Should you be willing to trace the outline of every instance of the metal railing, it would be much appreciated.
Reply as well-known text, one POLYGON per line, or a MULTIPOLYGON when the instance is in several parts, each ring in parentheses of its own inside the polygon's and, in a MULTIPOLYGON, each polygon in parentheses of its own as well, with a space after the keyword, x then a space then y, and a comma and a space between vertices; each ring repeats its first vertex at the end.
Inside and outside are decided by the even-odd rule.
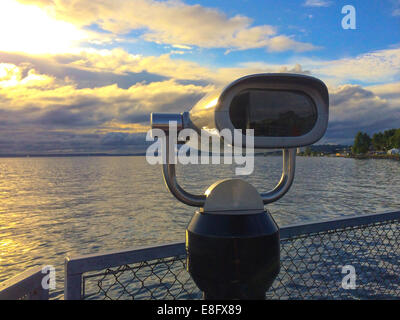
MULTIPOLYGON (((338 219, 321 222, 287 226, 280 229, 281 239, 281 271, 265 297, 272 299, 391 299, 400 297, 400 267, 399 263, 400 253, 400 211, 338 219), (343 266, 354 266, 356 278, 355 289, 346 289, 341 285, 346 277, 343 266)), ((71 258, 67 258, 65 264, 65 299, 199 299, 202 295, 186 271, 186 255, 184 242, 174 244, 71 258)))
POLYGON ((49 300, 49 290, 42 287, 42 283, 44 275, 45 276, 42 272, 43 268, 39 266, 27 270, 24 272, 10 279, 0 283, 0 300, 49 300))
MULTIPOLYGON (((159 281, 155 281, 146 274, 140 278, 134 276, 128 280, 128 284, 123 284, 127 280, 126 275, 136 271, 139 276, 141 270, 149 269, 154 277, 157 273, 153 270, 163 264, 171 266, 169 270, 176 269, 175 261, 179 263, 186 255, 184 243, 175 243, 160 246, 121 251, 116 251, 98 255, 90 255, 72 258, 67 257, 65 261, 64 294, 64 299, 84 299, 90 297, 101 298, 101 294, 112 299, 116 293, 118 298, 122 298, 117 287, 119 287, 129 295, 126 286, 134 284, 140 283, 139 287, 144 287, 152 288, 156 285, 167 285, 167 279, 161 277, 159 281), (95 278, 99 288, 98 294, 87 294, 86 289, 88 288, 87 281, 95 278), (109 277, 115 279, 115 285, 109 283, 109 277), (92 271, 105 270, 99 273, 92 271), (104 288, 102 286, 109 286, 104 288)), ((186 273, 182 263, 179 269, 182 275, 186 273)), ((150 298, 156 296, 149 294, 150 298)))
POLYGON ((396 299, 400 297, 400 280, 399 276, 400 268, 399 262, 400 254, 400 212, 367 215, 304 225, 296 225, 281 229, 281 271, 272 287, 267 294, 267 298, 286 299, 396 299), (345 289, 343 285, 348 274, 343 266, 350 266, 355 272, 355 289, 345 289))

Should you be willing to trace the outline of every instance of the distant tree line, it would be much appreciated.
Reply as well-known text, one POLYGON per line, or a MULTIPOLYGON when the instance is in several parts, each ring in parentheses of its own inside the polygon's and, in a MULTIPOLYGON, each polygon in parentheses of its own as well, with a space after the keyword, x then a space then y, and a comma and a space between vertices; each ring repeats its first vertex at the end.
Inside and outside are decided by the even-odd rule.
POLYGON ((360 131, 356 134, 353 146, 351 151, 355 154, 364 154, 368 152, 372 146, 375 151, 387 151, 393 148, 400 148, 400 128, 398 129, 392 129, 377 133, 373 134, 372 138, 366 133, 360 131))

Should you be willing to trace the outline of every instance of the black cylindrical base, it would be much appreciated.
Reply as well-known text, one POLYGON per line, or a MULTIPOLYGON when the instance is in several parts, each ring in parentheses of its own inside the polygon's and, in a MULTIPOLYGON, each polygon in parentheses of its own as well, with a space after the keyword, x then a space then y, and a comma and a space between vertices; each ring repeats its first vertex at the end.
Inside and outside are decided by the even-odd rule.
POLYGON ((187 267, 188 271, 197 285, 204 293, 204 299, 265 299, 265 293, 272 284, 280 269, 280 252, 279 229, 271 216, 268 212, 262 212, 258 214, 245 215, 229 214, 211 214, 196 212, 188 226, 186 233, 187 267))

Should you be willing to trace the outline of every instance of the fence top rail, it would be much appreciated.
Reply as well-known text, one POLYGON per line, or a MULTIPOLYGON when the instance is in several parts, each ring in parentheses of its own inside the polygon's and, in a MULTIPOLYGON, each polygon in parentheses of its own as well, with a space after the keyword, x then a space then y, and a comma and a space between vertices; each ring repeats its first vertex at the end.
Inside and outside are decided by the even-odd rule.
POLYGON ((67 275, 77 274, 92 271, 115 267, 127 264, 131 264, 151 260, 165 258, 185 254, 185 243, 179 242, 156 246, 151 246, 125 250, 117 251, 110 251, 105 253, 88 255, 73 257, 66 257, 65 262, 67 275))
MULTIPOLYGON (((66 257, 65 261, 66 271, 66 275, 80 274, 91 271, 95 271, 119 266, 157 259, 166 258, 185 254, 185 242, 178 242, 163 245, 138 248, 119 251, 111 251, 103 253, 71 257, 66 257)), ((400 220, 400 211, 395 212, 390 212, 374 214, 369 214, 328 220, 324 221, 290 225, 286 226, 280 228, 280 237, 283 240, 298 236, 321 232, 360 226, 376 223, 395 220, 400 220)))
POLYGON ((395 212, 388 212, 380 213, 368 214, 346 217, 327 220, 323 221, 289 225, 280 228, 280 235, 281 239, 286 239, 303 235, 322 232, 330 231, 352 227, 359 227, 371 224, 390 221, 395 220, 400 220, 400 210, 395 212))
POLYGON ((0 283, 0 300, 13 300, 18 299, 38 288, 41 286, 41 282, 43 278, 44 274, 42 272, 42 266, 38 266, 29 269, 11 278, 0 283))

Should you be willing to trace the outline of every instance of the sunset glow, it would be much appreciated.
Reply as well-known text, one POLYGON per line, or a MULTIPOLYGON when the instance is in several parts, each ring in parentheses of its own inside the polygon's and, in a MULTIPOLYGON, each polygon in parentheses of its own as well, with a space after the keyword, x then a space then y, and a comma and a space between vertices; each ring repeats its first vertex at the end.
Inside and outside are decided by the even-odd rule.
POLYGON ((85 32, 78 29, 71 24, 51 18, 44 10, 34 6, 23 5, 13 0, 2 0, 0 3, 0 28, 1 32, 0 43, 0 51, 7 51, 22 52, 34 54, 45 53, 58 53, 67 52, 79 45, 80 41, 84 40, 86 36, 85 32))
MULTIPOLYGON (((330 125, 321 143, 351 143, 356 132, 362 129, 370 134, 397 126, 400 115, 400 47, 399 16, 395 14, 400 7, 395 1, 370 2, 367 6, 362 0, 353 0, 358 15, 356 29, 346 30, 341 28, 342 6, 332 1, 321 2, 300 0, 286 1, 259 1, 256 10, 239 0, 222 0, 212 5, 203 1, 113 0, 106 1, 0 0, 0 121, 0 153, 9 154, 111 151, 126 152, 143 151, 150 112, 185 112, 206 95, 245 75, 260 73, 291 73, 311 75, 320 79, 328 86, 331 104, 330 125), (374 25, 365 25, 363 15, 374 16, 374 25)), ((211 108, 218 102, 214 100, 206 107, 211 108)))

